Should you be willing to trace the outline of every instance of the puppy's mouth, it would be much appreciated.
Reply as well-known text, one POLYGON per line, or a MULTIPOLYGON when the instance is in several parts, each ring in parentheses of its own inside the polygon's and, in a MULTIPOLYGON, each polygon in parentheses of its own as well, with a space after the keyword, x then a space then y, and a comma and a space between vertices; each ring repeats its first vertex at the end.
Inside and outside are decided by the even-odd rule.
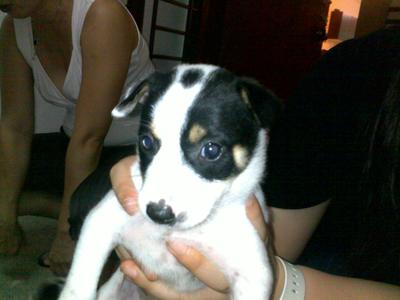
POLYGON ((5 13, 9 13, 7 12, 11 11, 12 5, 10 4, 2 4, 4 5, 0 5, 0 10, 5 13))

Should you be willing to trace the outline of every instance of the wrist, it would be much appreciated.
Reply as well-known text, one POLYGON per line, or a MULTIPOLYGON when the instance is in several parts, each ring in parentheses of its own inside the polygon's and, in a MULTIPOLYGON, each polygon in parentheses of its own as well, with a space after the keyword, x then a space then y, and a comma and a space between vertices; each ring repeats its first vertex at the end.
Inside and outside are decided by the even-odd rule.
POLYGON ((70 228, 68 219, 69 219, 70 212, 69 208, 70 202, 70 198, 66 195, 66 191, 64 191, 64 196, 63 196, 59 214, 57 224, 57 231, 59 232, 68 233, 70 228))
POLYGON ((63 235, 68 234, 69 236, 69 224, 68 226, 63 224, 61 225, 59 224, 57 228, 57 235, 63 235))
POLYGON ((280 300, 304 300, 305 296, 305 286, 304 277, 302 272, 299 268, 284 260, 277 256, 276 257, 276 279, 275 290, 273 299, 280 300))
POLYGON ((64 234, 69 234, 69 230, 70 226, 69 225, 68 219, 65 215, 61 213, 58 220, 57 229, 57 233, 64 234))
POLYGON ((274 300, 279 300, 283 290, 284 286, 285 279, 285 275, 282 263, 281 264, 279 260, 276 255, 273 257, 274 271, 275 271, 274 276, 275 276, 274 281, 274 285, 273 294, 271 299, 274 300))

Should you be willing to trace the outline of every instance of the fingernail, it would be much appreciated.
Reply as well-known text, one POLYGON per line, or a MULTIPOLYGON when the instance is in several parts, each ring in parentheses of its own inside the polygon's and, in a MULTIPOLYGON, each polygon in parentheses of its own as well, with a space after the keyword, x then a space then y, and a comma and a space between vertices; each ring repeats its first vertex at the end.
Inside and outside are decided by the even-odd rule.
POLYGON ((173 241, 168 241, 167 243, 168 247, 171 251, 172 252, 178 255, 182 255, 186 254, 189 248, 189 247, 182 243, 183 242, 173 241))
POLYGON ((121 269, 121 271, 126 275, 132 278, 135 278, 138 274, 138 272, 135 267, 131 266, 132 267, 124 267, 122 264, 121 269))
POLYGON ((126 198, 124 202, 124 206, 129 215, 133 215, 134 214, 138 211, 138 207, 136 199, 132 198, 126 198))
POLYGON ((158 278, 158 276, 154 273, 146 273, 146 276, 148 280, 152 281, 156 281, 158 278))

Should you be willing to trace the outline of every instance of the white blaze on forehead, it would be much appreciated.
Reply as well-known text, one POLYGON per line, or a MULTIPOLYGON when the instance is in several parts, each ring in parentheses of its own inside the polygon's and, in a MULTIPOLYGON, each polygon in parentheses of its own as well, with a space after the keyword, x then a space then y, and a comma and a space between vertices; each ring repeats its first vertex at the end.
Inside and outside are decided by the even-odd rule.
POLYGON ((177 68, 176 77, 171 85, 164 94, 159 102, 154 106, 152 125, 155 134, 162 140, 162 144, 174 140, 179 142, 182 127, 185 125, 188 111, 201 91, 207 79, 212 72, 218 68, 214 66, 204 65, 193 68, 193 66, 187 65, 182 65, 177 68), (182 75, 188 70, 198 70, 202 71, 203 75, 201 79, 193 85, 189 87, 185 87, 181 82, 182 75))
POLYGON ((155 134, 160 140, 160 148, 149 165, 146 171, 146 175, 142 190, 140 191, 139 204, 141 210, 145 215, 147 204, 152 201, 156 202, 162 199, 171 207, 176 215, 184 213, 188 216, 188 220, 185 224, 194 224, 203 220, 209 213, 213 204, 217 200, 214 198, 221 194, 226 184, 218 182, 211 184, 195 172, 191 168, 183 159, 183 152, 180 146, 181 134, 187 122, 188 112, 206 83, 210 75, 216 68, 206 66, 198 68, 182 66, 177 69, 176 76, 172 83, 152 109, 151 123, 150 125, 155 134), (181 80, 184 73, 191 69, 201 71, 202 75, 194 84, 185 87, 181 80), (188 200, 189 194, 192 201, 198 204, 191 210, 188 206, 188 200), (197 198, 207 198, 207 202, 194 199, 193 191, 203 191, 195 193, 197 198))

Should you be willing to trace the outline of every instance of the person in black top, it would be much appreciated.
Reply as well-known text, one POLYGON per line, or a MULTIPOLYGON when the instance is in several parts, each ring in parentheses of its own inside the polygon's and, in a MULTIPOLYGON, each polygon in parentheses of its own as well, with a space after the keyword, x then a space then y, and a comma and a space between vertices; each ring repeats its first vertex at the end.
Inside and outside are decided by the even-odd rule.
MULTIPOLYGON (((268 172, 264 188, 270 208, 274 252, 285 260, 308 265, 299 267, 305 279, 305 299, 400 299, 400 229, 400 173, 400 29, 388 28, 358 39, 343 42, 324 55, 288 101, 282 116, 271 132, 268 163, 268 172)), ((229 288, 217 268, 194 248, 176 242, 169 244, 171 251, 185 266, 209 286, 190 295, 179 295, 148 274, 144 274, 132 260, 126 260, 121 265, 123 272, 149 293, 161 299, 181 297, 185 299, 227 299, 229 288)), ((111 173, 114 188, 122 204, 128 213, 134 213, 136 192, 129 177, 129 168, 134 158, 131 157, 114 166, 111 173)), ((266 229, 253 199, 247 210, 248 216, 263 237, 266 229)), ((280 299, 284 281, 283 262, 279 263, 277 258, 275 266, 276 274, 274 299, 280 299)))
POLYGON ((268 197, 268 204, 273 207, 288 209, 308 208, 330 200, 329 207, 321 223, 298 262, 313 266, 328 272, 400 284, 400 184, 399 169, 400 147, 400 28, 394 27, 379 31, 362 38, 345 41, 327 53, 304 80, 293 96, 289 100, 285 113, 272 133, 269 157, 268 175, 265 191, 268 197))

